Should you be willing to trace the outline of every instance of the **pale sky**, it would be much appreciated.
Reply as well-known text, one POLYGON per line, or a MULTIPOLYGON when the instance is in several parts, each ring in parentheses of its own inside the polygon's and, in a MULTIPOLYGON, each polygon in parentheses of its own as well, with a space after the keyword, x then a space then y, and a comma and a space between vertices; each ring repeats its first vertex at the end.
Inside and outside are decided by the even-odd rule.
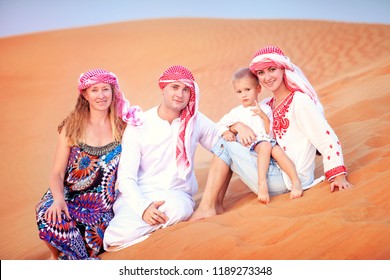
POLYGON ((308 19, 363 23, 369 23, 390 24, 390 0, 248 0, 135 0, 21 0, 0 0, 0 37, 5 37, 29 33, 71 28, 116 22, 158 18, 175 18, 179 17, 190 18, 202 17, 209 18, 256 19, 308 19))

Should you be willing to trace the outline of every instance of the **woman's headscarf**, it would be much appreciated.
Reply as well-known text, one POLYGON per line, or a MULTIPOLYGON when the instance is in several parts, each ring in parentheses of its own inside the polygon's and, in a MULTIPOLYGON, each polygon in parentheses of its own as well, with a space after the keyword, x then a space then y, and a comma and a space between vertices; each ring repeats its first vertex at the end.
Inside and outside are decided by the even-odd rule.
POLYGON ((116 102, 117 113, 120 118, 127 123, 137 126, 142 124, 142 110, 138 105, 130 106, 130 103, 125 97, 121 91, 119 85, 118 80, 114 73, 108 71, 103 69, 93 69, 81 74, 78 81, 78 89, 80 93, 84 90, 96 84, 103 83, 109 84, 113 85, 116 102))
POLYGON ((165 70, 159 78, 159 86, 162 90, 167 84, 174 82, 180 82, 190 88, 190 96, 188 104, 182 111, 180 115, 180 126, 176 149, 176 159, 179 175, 180 178, 184 180, 190 171, 192 162, 190 151, 191 140, 194 124, 194 120, 198 111, 199 89, 192 73, 185 67, 178 65, 174 65, 165 70))
POLYGON ((253 56, 252 60, 249 67, 252 73, 256 74, 257 70, 262 70, 268 68, 272 66, 281 68, 285 69, 285 78, 286 86, 292 91, 296 91, 301 92, 308 95, 321 109, 323 112, 322 106, 320 103, 316 92, 299 67, 292 63, 288 57, 284 55, 281 49, 275 46, 268 46, 262 48, 256 52, 253 56))

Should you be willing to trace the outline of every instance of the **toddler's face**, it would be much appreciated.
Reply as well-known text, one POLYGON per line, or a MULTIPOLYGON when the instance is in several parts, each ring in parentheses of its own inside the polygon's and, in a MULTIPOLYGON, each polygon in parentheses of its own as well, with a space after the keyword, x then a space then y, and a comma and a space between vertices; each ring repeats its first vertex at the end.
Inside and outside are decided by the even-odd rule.
POLYGON ((249 77, 244 77, 234 80, 233 82, 233 86, 238 98, 239 98, 241 102, 244 107, 252 106, 256 106, 256 102, 258 101, 258 96, 260 92, 261 87, 260 86, 255 80, 249 77))

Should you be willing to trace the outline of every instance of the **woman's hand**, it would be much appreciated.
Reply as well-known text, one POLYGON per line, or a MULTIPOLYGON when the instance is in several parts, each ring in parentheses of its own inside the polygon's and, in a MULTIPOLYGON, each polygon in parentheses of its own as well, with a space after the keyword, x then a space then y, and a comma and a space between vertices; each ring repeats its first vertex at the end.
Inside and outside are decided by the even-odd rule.
POLYGON ((156 201, 152 203, 151 203, 147 209, 143 212, 142 218, 145 222, 152 226, 154 225, 163 224, 167 222, 168 221, 168 217, 162 212, 158 209, 159 207, 165 203, 165 201, 156 201))
POLYGON ((340 190, 347 189, 349 189, 353 188, 353 185, 347 181, 346 176, 347 175, 339 175, 335 177, 333 182, 330 185, 330 189, 332 193, 337 187, 340 190))
POLYGON ((62 218, 61 215, 63 211, 65 215, 69 220, 71 219, 66 202, 63 199, 58 201, 54 200, 54 201, 50 207, 46 210, 45 215, 45 219, 50 222, 55 223, 57 223, 57 220, 60 224, 62 222, 62 218))

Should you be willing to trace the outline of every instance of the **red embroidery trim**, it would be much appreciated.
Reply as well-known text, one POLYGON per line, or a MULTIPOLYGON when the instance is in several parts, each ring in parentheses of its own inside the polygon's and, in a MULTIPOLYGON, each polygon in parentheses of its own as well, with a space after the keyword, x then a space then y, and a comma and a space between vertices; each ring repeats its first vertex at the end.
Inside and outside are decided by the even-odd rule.
POLYGON ((346 173, 346 169, 345 166, 340 166, 336 167, 330 170, 325 173, 326 178, 328 179, 334 176, 338 175, 342 173, 346 173))
MULTIPOLYGON (((289 126, 289 120, 285 116, 288 111, 290 106, 293 99, 294 93, 292 93, 284 99, 273 111, 273 129, 274 133, 277 138, 282 139, 282 137, 286 132, 289 126)), ((268 104, 272 109, 274 106, 275 100, 274 96, 268 103, 268 104)))

